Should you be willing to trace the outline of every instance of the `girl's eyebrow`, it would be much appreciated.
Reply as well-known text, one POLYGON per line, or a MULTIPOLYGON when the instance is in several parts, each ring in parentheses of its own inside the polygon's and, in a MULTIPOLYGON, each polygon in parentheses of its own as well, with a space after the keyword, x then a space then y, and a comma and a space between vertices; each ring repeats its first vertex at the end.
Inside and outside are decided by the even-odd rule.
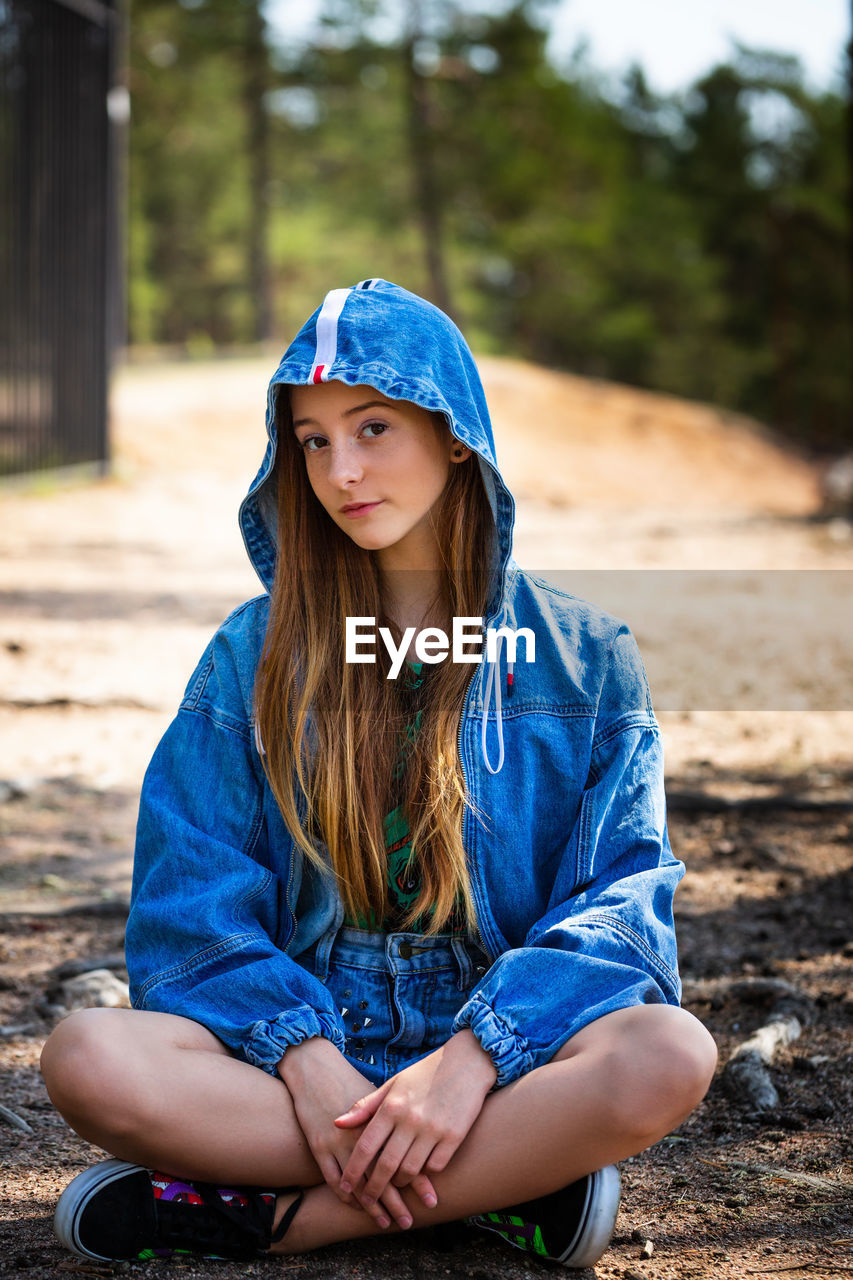
MULTIPOLYGON (((373 400, 353 407, 348 410, 344 411, 343 417, 348 417, 372 407, 396 408, 393 403, 385 400, 373 400)), ((316 420, 309 417, 305 417, 293 421, 293 426, 294 430, 299 427, 307 425, 320 426, 321 424, 316 420)))

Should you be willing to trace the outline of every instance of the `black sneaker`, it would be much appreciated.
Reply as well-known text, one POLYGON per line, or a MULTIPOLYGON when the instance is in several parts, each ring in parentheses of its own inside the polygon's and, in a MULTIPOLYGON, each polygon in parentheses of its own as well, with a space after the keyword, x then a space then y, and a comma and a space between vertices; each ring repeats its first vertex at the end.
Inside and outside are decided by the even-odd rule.
POLYGON ((205 1183, 187 1181, 112 1158, 91 1167, 76 1177, 61 1195, 54 1215, 54 1230, 60 1241, 80 1257, 108 1261, 114 1260, 168 1258, 175 1254, 193 1254, 208 1258, 249 1260, 267 1251, 271 1243, 281 1240, 303 1198, 300 1191, 273 1235, 272 1230, 277 1191, 255 1187, 221 1188, 205 1183))
POLYGON ((592 1266, 606 1250, 614 1228, 620 1200, 620 1176, 616 1166, 611 1165, 551 1194, 498 1211, 475 1215, 465 1219, 470 1225, 496 1232, 513 1245, 568 1267, 581 1268, 592 1266))

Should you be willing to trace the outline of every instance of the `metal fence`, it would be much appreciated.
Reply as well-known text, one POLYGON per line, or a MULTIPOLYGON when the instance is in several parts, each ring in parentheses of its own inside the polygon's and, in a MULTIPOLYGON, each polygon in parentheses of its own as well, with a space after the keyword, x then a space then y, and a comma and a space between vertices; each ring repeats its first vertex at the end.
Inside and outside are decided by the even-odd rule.
POLYGON ((108 115, 108 97, 114 76, 121 26, 118 11, 96 0, 0 0, 0 381, 0 476, 87 462, 108 464, 107 385, 110 352, 120 337, 116 130, 108 115))

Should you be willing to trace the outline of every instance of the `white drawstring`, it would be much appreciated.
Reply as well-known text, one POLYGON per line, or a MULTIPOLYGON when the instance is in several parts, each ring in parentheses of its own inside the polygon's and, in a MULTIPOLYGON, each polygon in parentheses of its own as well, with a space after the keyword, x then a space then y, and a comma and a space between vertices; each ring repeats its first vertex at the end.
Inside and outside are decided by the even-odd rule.
POLYGON ((490 663, 484 699, 481 746, 484 763, 491 774, 497 774, 502 768, 504 760, 504 748, 502 718, 502 700, 499 668, 501 651, 504 637, 500 630, 497 636, 495 661, 490 663), (493 768, 489 759, 487 747, 487 736, 488 714, 493 685, 495 692, 495 706, 499 748, 497 767, 493 768))

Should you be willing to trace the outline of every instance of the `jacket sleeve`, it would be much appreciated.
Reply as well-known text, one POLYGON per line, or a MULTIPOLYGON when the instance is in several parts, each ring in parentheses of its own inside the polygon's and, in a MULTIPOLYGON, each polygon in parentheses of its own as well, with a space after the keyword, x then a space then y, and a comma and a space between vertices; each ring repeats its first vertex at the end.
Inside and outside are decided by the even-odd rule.
POLYGON ((452 1030, 470 1027, 496 1065, 498 1087, 549 1061, 561 1045, 589 1023, 615 1010, 651 1003, 679 1004, 680 994, 672 907, 674 892, 685 868, 671 853, 666 827, 662 741, 652 711, 642 663, 632 636, 624 627, 614 645, 596 720, 588 778, 544 916, 531 925, 522 945, 500 955, 458 1014, 452 1030))
POLYGON ((281 823, 275 841, 269 840, 267 816, 271 802, 245 710, 249 672, 240 670, 240 654, 222 629, 211 643, 191 681, 178 714, 158 746, 143 782, 126 949, 133 1007, 181 1015, 203 1024, 243 1059, 273 1074, 288 1046, 322 1035, 344 1050, 342 1023, 327 990, 315 977, 284 952, 294 924, 287 891, 293 872, 292 844, 281 823))

